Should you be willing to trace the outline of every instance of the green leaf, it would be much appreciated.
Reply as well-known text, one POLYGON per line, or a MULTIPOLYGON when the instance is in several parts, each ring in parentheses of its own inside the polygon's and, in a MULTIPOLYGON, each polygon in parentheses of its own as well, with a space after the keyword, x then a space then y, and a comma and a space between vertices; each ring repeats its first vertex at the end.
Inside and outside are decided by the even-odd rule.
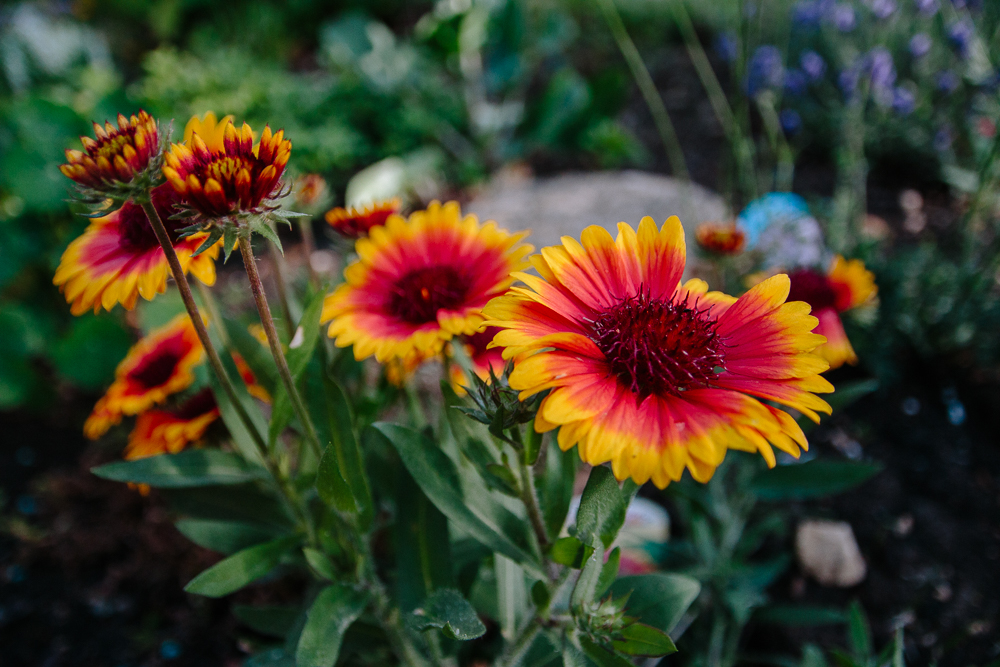
POLYGON ((540 454, 544 436, 544 433, 537 433, 532 423, 527 429, 527 436, 524 442, 524 447, 522 454, 525 464, 529 466, 534 466, 540 454))
POLYGON ((620 577, 613 582, 610 588, 611 594, 616 597, 629 595, 626 612, 642 622, 669 634, 700 593, 701 587, 697 580, 682 575, 659 573, 620 577))
POLYGON ((841 609, 829 607, 825 607, 798 605, 770 605, 758 609, 754 614, 754 620, 763 623, 795 627, 800 626, 813 626, 839 624, 847 622, 847 614, 841 609))
MULTIPOLYGON (((231 401, 214 373, 209 373, 208 378, 223 421, 231 436, 234 445, 245 459, 262 463, 261 454, 256 440, 247 429, 235 406, 231 401)), ((262 438, 267 432, 267 425, 260 411, 247 391, 245 384, 239 380, 240 376, 234 362, 228 355, 223 355, 221 360, 230 379, 235 379, 232 385, 238 400, 248 415, 255 431, 262 438)))
POLYGON ((282 556, 298 543, 299 537, 286 537, 252 547, 236 553, 223 560, 201 573, 188 583, 184 590, 190 593, 211 597, 221 597, 236 591, 271 572, 278 564, 282 556))
POLYGON ((873 654, 873 648, 870 628, 867 617, 859 602, 853 601, 849 607, 848 618, 848 636, 852 652, 857 660, 865 660, 873 654))
POLYGON ((582 495, 576 522, 576 537, 585 543, 596 547, 598 542, 610 546, 624 523, 628 502, 626 495, 619 486, 610 469, 604 466, 596 466, 592 470, 582 495))
POLYGON ((447 588, 434 591, 421 607, 414 610, 409 621, 419 632, 431 628, 439 628, 446 636, 463 641, 474 639, 485 634, 486 628, 479 618, 471 604, 456 589, 447 588))
POLYGON ((227 336, 234 349, 243 359, 254 374, 255 381, 263 387, 273 396, 279 381, 278 371, 274 360, 267 345, 262 343, 251 333, 243 323, 227 318, 223 318, 227 336))
POLYGON ((615 547, 610 554, 602 567, 595 591, 595 597, 600 598, 605 594, 618 575, 620 564, 621 551, 620 547, 615 547))
POLYGON ((450 458, 421 433, 407 427, 383 422, 373 424, 373 429, 384 437, 395 447, 407 469, 427 496, 444 515, 476 540, 522 565, 540 578, 546 577, 537 557, 530 552, 528 546, 515 543, 500 527, 506 523, 497 521, 497 517, 505 518, 501 511, 509 512, 500 507, 494 516, 473 512, 468 501, 463 496, 457 470, 450 458))
POLYGON ((396 488, 396 502, 397 512, 395 527, 397 597, 400 608, 406 611, 416 608, 436 589, 453 586, 451 546, 447 519, 426 496, 404 467, 399 467, 396 488))
POLYGON ((824 397, 834 411, 840 410, 845 408, 866 396, 876 391, 879 387, 879 381, 875 379, 870 379, 838 384, 836 391, 829 395, 824 397))
POLYGON ((656 628, 640 623, 632 623, 621 630, 621 639, 617 639, 612 642, 614 648, 629 655, 648 657, 659 657, 676 652, 677 649, 670 637, 664 632, 656 628))
POLYGON ((196 519, 181 519, 174 524, 182 534, 197 545, 228 555, 258 544, 273 540, 280 535, 275 529, 258 523, 196 519))
POLYGON ((589 558, 594 551, 594 547, 585 544, 575 537, 567 536, 556 540, 551 547, 549 557, 555 562, 576 569, 580 569, 589 558))
POLYGON ((307 562, 316 574, 329 581, 335 580, 336 576, 333 566, 328 556, 321 551, 317 549, 309 547, 304 547, 302 551, 307 562))
POLYGON ((584 564, 580 575, 575 584, 571 595, 570 604, 571 608, 575 610, 594 600, 596 596, 597 586, 600 579, 604 561, 603 562, 604 547, 598 542, 584 564))
POLYGON ((803 647, 803 653, 800 667, 827 667, 828 664, 823 653, 822 649, 814 644, 806 643, 803 647))
POLYGON ((165 454, 128 461, 118 461, 93 468, 91 472, 99 477, 115 481, 147 484, 154 487, 177 488, 217 485, 236 484, 267 477, 266 470, 248 463, 239 455, 214 449, 193 449, 174 454, 165 454))
POLYGON ((297 607, 283 606, 263 606, 233 605, 232 610, 233 614, 242 623, 258 633, 279 638, 284 638, 292 628, 301 612, 297 607))
POLYGON ((255 484, 248 483, 239 485, 213 486, 180 489, 164 489, 160 492, 166 499, 174 512, 189 517, 208 520, 235 521, 264 524, 275 529, 286 532, 294 528, 296 522, 287 512, 285 504, 276 497, 265 492, 255 484))
POLYGON ((351 490, 343 476, 339 465, 337 448, 335 443, 331 442, 324 451, 320 461, 315 483, 318 494, 325 503, 344 512, 357 512, 357 506, 351 490))
POLYGON ((546 447, 546 457, 544 473, 535 478, 543 517, 549 535, 558 535, 563 528, 573 496, 573 485, 575 480, 578 456, 574 450, 563 452, 553 439, 546 447))
POLYGON ((369 597, 367 592, 343 584, 334 584, 320 592, 309 611, 307 620, 299 640, 296 652, 296 667, 333 667, 337 660, 344 634, 349 626, 357 619, 367 605, 369 597))
POLYGON ((775 501, 795 499, 803 499, 827 496, 847 491, 863 483, 882 470, 883 466, 880 463, 817 459, 806 463, 783 465, 763 471, 756 475, 749 486, 763 500, 775 501))
MULTIPOLYGON (((293 340, 295 347, 290 346, 286 354, 286 359, 293 382, 297 387, 301 385, 301 380, 315 352, 320 333, 319 320, 325 294, 319 293, 312 298, 301 317, 293 340)), ((279 384, 275 389, 273 409, 268 431, 269 446, 273 447, 278 437, 287 426, 293 415, 292 403, 283 384, 279 384)))
MULTIPOLYGON (((228 262, 229 257, 237 245, 238 241, 237 229, 234 224, 224 224, 222 231, 223 242, 224 262, 228 262)), ((218 227, 214 226, 212 230, 212 236, 218 241, 218 227)))
POLYGON ((537 581, 532 585, 531 592, 531 598, 533 603, 539 612, 544 612, 548 607, 551 602, 551 595, 544 581, 537 581))
MULTIPOLYGON (((368 479, 354 427, 354 419, 345 391, 336 381, 324 375, 323 385, 326 398, 326 413, 332 442, 325 452, 320 465, 320 474, 324 475, 324 484, 331 485, 328 491, 332 491, 332 485, 338 484, 333 474, 334 464, 338 473, 349 489, 356 507, 350 511, 358 512, 358 525, 364 531, 370 526, 374 516, 374 505, 368 479)), ((328 495, 327 503, 333 500, 333 495, 328 495)), ((342 493, 342 488, 338 487, 338 493, 342 493)), ((318 476, 317 485, 321 482, 318 476)))
POLYGON ((580 645, 587 657, 600 667, 634 667, 631 661, 604 647, 599 645, 586 637, 580 637, 580 645))
POLYGON ((273 243, 283 255, 283 248, 280 239, 274 229, 266 219, 255 216, 251 219, 250 226, 250 230, 263 236, 273 243))

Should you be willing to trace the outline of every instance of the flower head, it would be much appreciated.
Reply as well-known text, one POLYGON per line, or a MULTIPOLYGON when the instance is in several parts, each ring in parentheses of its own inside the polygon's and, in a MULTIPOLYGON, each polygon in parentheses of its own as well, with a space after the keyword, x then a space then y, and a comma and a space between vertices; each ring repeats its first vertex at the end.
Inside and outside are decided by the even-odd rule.
POLYGON ((204 352, 200 341, 188 315, 184 314, 176 317, 166 325, 152 331, 132 347, 117 368, 115 380, 97 404, 83 427, 87 438, 96 439, 121 420, 122 416, 140 414, 156 404, 164 402, 168 396, 187 389, 194 381, 193 368, 201 362, 204 352))
POLYGON ((817 52, 810 50, 806 50, 800 57, 800 64, 801 68, 809 77, 813 82, 823 78, 826 71, 826 62, 817 52))
POLYGON ((784 80, 785 72, 781 51, 773 45, 762 45, 756 49, 749 63, 746 84, 747 95, 753 96, 764 90, 780 88, 784 80))
POLYGON ((710 253, 718 255, 733 255, 741 253, 745 245, 746 235, 735 223, 726 224, 710 222, 704 222, 696 228, 696 239, 700 247, 710 253))
POLYGON ((824 274, 811 268, 801 268, 788 274, 791 284, 789 299, 804 301, 810 305, 819 321, 816 332, 827 338, 827 343, 816 349, 815 353, 826 359, 832 368, 837 368, 845 363, 856 364, 858 360, 844 329, 839 314, 871 302, 877 293, 874 275, 866 269, 861 260, 846 260, 838 254, 831 263, 828 272, 824 274))
POLYGON ((912 36, 909 42, 909 48, 910 52, 914 58, 921 58, 929 52, 932 46, 932 41, 929 35, 925 33, 917 33, 912 36))
MULTIPOLYGON (((131 311, 140 296, 150 301, 156 294, 165 292, 170 266, 142 207, 130 201, 111 214, 93 220, 81 236, 71 242, 63 254, 53 280, 64 294, 75 316, 92 309, 96 312, 103 306, 108 312, 118 303, 131 311)), ((181 238, 180 228, 185 224, 169 218, 177 211, 178 197, 166 183, 151 190, 151 200, 167 229, 182 268, 209 286, 214 284, 216 276, 215 263, 221 246, 217 243, 201 254, 193 256, 208 236, 204 232, 181 238)))
POLYGON ((405 359, 415 355, 432 355, 441 351, 445 342, 456 336, 475 334, 483 321, 481 310, 492 297, 502 294, 511 283, 510 272, 527 267, 524 258, 532 248, 520 242, 526 234, 513 234, 498 228, 492 220, 481 225, 473 214, 462 217, 458 203, 432 202, 426 210, 414 212, 407 220, 397 215, 389 216, 385 225, 372 228, 370 237, 357 240, 356 249, 359 259, 345 270, 345 282, 326 298, 320 321, 330 322, 329 335, 342 348, 353 344, 355 357, 359 360, 374 355, 380 363, 392 358, 405 359))
POLYGON ((701 279, 680 283, 685 263, 684 235, 678 218, 671 218, 660 228, 647 216, 636 229, 619 222, 617 240, 597 225, 584 230, 580 242, 564 237, 562 246, 545 248, 531 260, 539 275, 515 274, 527 287, 515 287, 486 307, 487 324, 504 329, 493 340, 515 364, 509 383, 525 398, 552 389, 542 402, 534 423, 539 433, 559 428, 558 443, 564 451, 576 445, 583 460, 593 465, 610 462, 617 479, 631 478, 640 484, 650 479, 661 488, 679 479, 686 467, 699 482, 709 480, 729 448, 760 452, 771 466, 776 464, 772 445, 795 456, 808 444, 794 418, 771 403, 794 408, 814 420, 831 408, 813 393, 833 390, 819 374, 829 365, 810 351, 826 339, 811 332, 817 323, 807 304, 787 302, 789 278, 778 275, 759 284, 738 299, 709 290, 701 279))
POLYGON ((173 409, 156 409, 147 411, 140 414, 130 435, 124 455, 125 459, 132 460, 168 453, 172 454, 180 452, 191 443, 199 441, 211 424, 219 418, 220 412, 210 388, 204 388, 173 409))
POLYGON ((263 131, 258 145, 254 146, 252 129, 245 122, 239 131, 228 117, 222 125, 222 142, 210 137, 208 141, 193 129, 189 140, 182 144, 174 144, 166 155, 163 174, 176 192, 184 198, 186 204, 204 217, 210 219, 222 218, 241 213, 260 213, 274 208, 268 201, 277 196, 281 188, 281 179, 290 156, 291 142, 284 138, 283 129, 273 135, 268 125, 263 131))
POLYGON ((95 138, 81 137, 84 150, 66 150, 67 164, 61 165, 60 172, 84 188, 110 195, 117 195, 127 198, 129 190, 121 188, 131 185, 138 175, 146 175, 146 186, 151 185, 153 175, 149 169, 160 150, 160 141, 157 122, 144 111, 140 110, 138 114, 127 118, 119 113, 117 128, 107 121, 104 126, 94 122, 95 138))
POLYGON ((373 227, 385 224, 389 216, 396 214, 400 211, 401 203, 398 197, 388 200, 375 202, 362 208, 353 207, 347 208, 337 207, 325 213, 325 219, 330 226, 344 237, 356 239, 366 236, 373 227))

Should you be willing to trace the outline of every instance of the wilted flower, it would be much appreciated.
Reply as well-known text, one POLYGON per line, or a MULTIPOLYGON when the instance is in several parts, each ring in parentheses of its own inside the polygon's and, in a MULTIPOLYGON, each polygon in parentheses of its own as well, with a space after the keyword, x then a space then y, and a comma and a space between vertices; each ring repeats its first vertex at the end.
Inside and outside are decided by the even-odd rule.
POLYGON ((373 227, 384 225, 390 216, 399 213, 402 204, 398 197, 383 201, 378 201, 363 207, 353 207, 347 208, 337 207, 325 213, 325 219, 332 228, 344 237, 355 239, 367 236, 373 227))
POLYGON ((820 80, 824 76, 826 69, 826 62, 816 51, 808 50, 801 54, 800 59, 800 65, 803 71, 808 75, 811 80, 816 81, 820 80))
POLYGON ((772 445, 795 456, 808 444, 794 418, 774 405, 787 405, 818 421, 817 411, 829 412, 829 405, 813 393, 833 390, 820 375, 829 364, 809 352, 826 339, 811 332, 817 323, 804 303, 787 303, 788 277, 775 275, 737 299, 709 289, 703 280, 680 282, 685 263, 684 232, 677 217, 669 219, 661 228, 647 216, 637 230, 620 222, 617 240, 598 225, 584 229, 580 242, 564 236, 563 245, 544 249, 532 261, 540 276, 521 276, 527 288, 515 288, 486 306, 487 324, 505 329, 493 339, 515 363, 509 384, 526 398, 551 389, 542 402, 534 422, 537 433, 558 429, 558 444, 564 451, 576 445, 582 460, 595 466, 609 461, 617 479, 650 480, 660 488, 680 479, 686 468, 697 481, 708 481, 730 448, 759 452, 771 466, 775 461, 772 445))
POLYGON ((253 146, 253 132, 246 122, 238 132, 231 121, 224 123, 222 143, 211 146, 195 131, 187 144, 174 144, 166 155, 163 174, 176 192, 184 198, 187 205, 208 219, 224 218, 239 213, 257 213, 275 208, 267 202, 277 195, 281 187, 281 177, 290 156, 291 142, 284 138, 283 129, 273 135, 268 125, 263 131, 258 146, 253 146))
POLYGON ((113 197, 125 199, 134 194, 128 187, 138 178, 137 189, 146 189, 155 184, 155 160, 161 148, 157 122, 144 111, 140 110, 138 114, 127 118, 119 113, 117 129, 109 121, 103 126, 95 122, 93 125, 96 139, 81 137, 84 150, 66 150, 68 163, 60 166, 61 172, 84 188, 113 197))
POLYGON ((857 357, 846 335, 839 314, 872 302, 877 292, 873 274, 867 270, 860 260, 847 260, 838 255, 833 260, 826 274, 810 268, 802 268, 787 274, 791 284, 788 300, 804 301, 812 306, 812 313, 820 320, 815 332, 826 337, 828 341, 816 349, 815 353, 826 359, 833 369, 846 363, 857 364, 857 357))
POLYGON ((734 255, 740 253, 744 248, 746 234, 733 222, 729 223, 703 222, 696 229, 696 239, 698 243, 705 251, 719 255, 734 255))
POLYGON ((746 85, 748 95, 753 96, 765 89, 775 89, 781 87, 784 77, 784 69, 781 52, 778 48, 772 45, 763 45, 756 49, 749 63, 746 85))
POLYGON ((916 33, 910 40, 909 45, 909 49, 912 55, 916 58, 921 58, 929 52, 932 46, 932 41, 929 35, 925 33, 916 33))

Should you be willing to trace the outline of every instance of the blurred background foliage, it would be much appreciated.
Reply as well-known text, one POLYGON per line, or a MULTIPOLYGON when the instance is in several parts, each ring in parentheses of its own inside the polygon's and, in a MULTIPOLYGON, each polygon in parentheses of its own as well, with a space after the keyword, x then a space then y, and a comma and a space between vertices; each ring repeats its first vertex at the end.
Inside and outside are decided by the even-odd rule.
MULTIPOLYGON (((57 169, 63 151, 88 130, 88 121, 143 107, 163 120, 173 118, 175 136, 190 115, 211 110, 256 124, 280 124, 294 143, 296 171, 321 174, 338 194, 353 174, 387 157, 399 157, 416 199, 457 195, 510 162, 526 162, 537 171, 634 167, 669 171, 650 117, 598 3, 575 0, 473 0, 329 2, 79 0, 6 4, 0 16, 0 408, 44 407, 58 391, 100 389, 130 342, 127 313, 71 318, 51 278, 62 251, 87 223, 66 205, 67 186, 57 169)), ((1000 361, 996 175, 1000 4, 970 0, 817 0, 684 2, 696 32, 696 45, 679 29, 677 1, 617 0, 616 7, 671 112, 712 126, 713 95, 679 96, 669 84, 694 47, 703 49, 756 157, 749 176, 742 174, 731 134, 718 166, 694 177, 725 194, 735 209, 787 179, 831 225, 858 206, 899 213, 893 193, 913 187, 944 212, 922 228, 866 235, 859 222, 838 248, 863 257, 878 273, 882 305, 878 319, 848 324, 865 363, 881 377, 900 377, 900 363, 911 357, 957 360, 988 380, 1000 361), (890 199, 867 198, 866 185, 880 186, 890 199)), ((689 162, 723 133, 711 128, 681 137, 689 162)))

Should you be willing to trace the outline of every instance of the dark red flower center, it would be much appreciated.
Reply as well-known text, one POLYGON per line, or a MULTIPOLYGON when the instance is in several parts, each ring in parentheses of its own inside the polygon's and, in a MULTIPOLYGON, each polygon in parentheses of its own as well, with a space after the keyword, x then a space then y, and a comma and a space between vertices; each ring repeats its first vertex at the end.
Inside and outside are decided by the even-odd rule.
POLYGON ((827 276, 813 269, 803 268, 789 273, 790 289, 787 301, 803 301, 811 305, 814 312, 827 308, 833 308, 837 305, 838 297, 836 289, 827 276))
MULTIPOLYGON (((129 252, 138 253, 145 252, 159 246, 159 242, 145 213, 139 205, 129 201, 123 205, 119 212, 119 222, 122 246, 129 252)), ((172 243, 176 244, 179 239, 180 229, 189 224, 183 221, 169 219, 178 211, 174 207, 181 199, 167 183, 152 190, 151 199, 156 210, 164 224, 172 243)))
POLYGON ((465 301, 468 281, 455 269, 449 266, 432 266, 411 271, 395 283, 387 304, 389 311, 401 320, 413 324, 424 324, 437 321, 438 310, 452 310, 465 301))
POLYGON ((707 386, 724 366, 724 346, 715 330, 715 322, 703 312, 685 305, 651 298, 640 291, 638 295, 629 297, 600 315, 593 321, 591 337, 606 357, 611 372, 621 384, 642 399, 650 395, 677 395, 689 389, 707 386))
POLYGON ((183 354, 175 345, 164 345, 152 354, 144 359, 129 373, 129 377, 144 388, 158 387, 164 384, 172 377, 183 354))
POLYGON ((207 387, 191 396, 172 412, 178 418, 184 420, 192 420, 205 414, 217 408, 217 404, 211 389, 207 387))

